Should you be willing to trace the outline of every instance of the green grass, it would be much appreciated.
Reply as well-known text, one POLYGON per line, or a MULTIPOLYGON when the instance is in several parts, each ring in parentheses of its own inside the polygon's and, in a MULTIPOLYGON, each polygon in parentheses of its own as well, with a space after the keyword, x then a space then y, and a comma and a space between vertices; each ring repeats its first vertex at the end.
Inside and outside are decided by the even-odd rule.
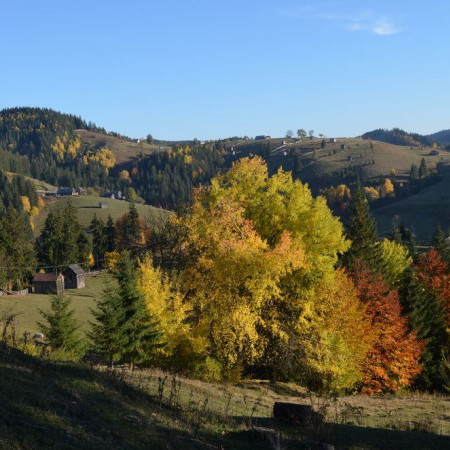
MULTIPOLYGON (((88 227, 94 215, 106 221, 109 214, 115 220, 120 217, 129 210, 130 203, 125 201, 109 199, 95 196, 76 196, 72 197, 65 197, 57 199, 49 197, 48 205, 44 212, 39 216, 36 222, 36 234, 40 234, 45 222, 46 217, 50 211, 55 211, 64 207, 67 203, 69 199, 77 211, 78 220, 82 227, 88 227), (99 208, 99 202, 106 202, 108 207, 105 209, 99 208)), ((169 213, 168 211, 147 205, 137 204, 136 206, 139 214, 144 220, 151 224, 156 224, 165 219, 169 213)))
POLYGON ((361 396, 344 397, 337 400, 307 396, 303 390, 294 384, 249 381, 217 384, 171 376, 156 370, 137 371, 132 374, 125 370, 94 370, 81 364, 57 363, 28 356, 0 342, 0 447, 11 449, 35 449, 39 448, 82 449, 114 448, 119 449, 260 449, 271 448, 249 437, 245 430, 250 426, 265 426, 281 432, 281 449, 299 449, 301 440, 312 439, 333 444, 338 449, 448 449, 450 444, 448 398, 428 395, 405 397, 370 398, 361 396), (288 426, 276 422, 271 418, 274 401, 290 401, 327 409, 326 422, 314 427, 288 426))
MULTIPOLYGON (((23 297, 14 297, 4 296, 0 297, 0 316, 6 312, 13 312, 18 314, 16 321, 16 331, 20 336, 26 331, 33 333, 39 331, 36 325, 37 320, 42 320, 39 310, 41 309, 45 311, 49 309, 50 301, 50 296, 42 294, 29 294, 23 297)), ((79 322, 83 331, 89 330, 89 320, 92 320, 90 309, 95 306, 95 300, 101 296, 103 290, 106 275, 101 276, 90 276, 86 277, 86 287, 81 289, 66 290, 65 293, 72 297, 72 307, 75 311, 75 317, 79 322)))

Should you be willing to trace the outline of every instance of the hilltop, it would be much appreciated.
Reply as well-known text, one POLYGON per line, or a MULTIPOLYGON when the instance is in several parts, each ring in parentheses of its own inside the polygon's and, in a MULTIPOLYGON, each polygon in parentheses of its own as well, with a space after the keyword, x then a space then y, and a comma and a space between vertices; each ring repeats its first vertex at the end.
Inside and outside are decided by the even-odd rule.
POLYGON ((303 182, 307 182, 316 193, 322 188, 343 183, 355 182, 356 175, 367 181, 375 181, 385 177, 391 177, 394 169, 396 179, 400 181, 407 181, 412 164, 419 165, 423 157, 431 169, 441 163, 450 162, 450 152, 442 151, 432 155, 433 148, 429 147, 421 147, 389 144, 385 142, 360 138, 347 138, 325 139, 316 138, 298 141, 293 139, 269 139, 258 141, 242 141, 229 144, 228 148, 229 152, 227 159, 229 163, 240 158, 253 154, 262 155, 266 160, 272 173, 280 167, 291 172, 303 182))

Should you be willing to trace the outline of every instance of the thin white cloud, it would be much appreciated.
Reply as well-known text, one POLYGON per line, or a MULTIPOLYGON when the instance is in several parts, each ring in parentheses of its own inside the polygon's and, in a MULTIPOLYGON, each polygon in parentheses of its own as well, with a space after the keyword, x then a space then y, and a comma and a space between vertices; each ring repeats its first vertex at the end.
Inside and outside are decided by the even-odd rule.
MULTIPOLYGON (((326 2, 316 2, 306 1, 294 8, 278 10, 278 14, 283 17, 293 20, 322 20, 339 22, 344 29, 355 31, 363 31, 372 33, 381 36, 387 36, 396 34, 401 31, 388 17, 381 16, 370 10, 366 9, 348 13, 334 13, 331 7, 334 3, 326 2)), ((355 3, 350 0, 342 0, 342 6, 355 3)))

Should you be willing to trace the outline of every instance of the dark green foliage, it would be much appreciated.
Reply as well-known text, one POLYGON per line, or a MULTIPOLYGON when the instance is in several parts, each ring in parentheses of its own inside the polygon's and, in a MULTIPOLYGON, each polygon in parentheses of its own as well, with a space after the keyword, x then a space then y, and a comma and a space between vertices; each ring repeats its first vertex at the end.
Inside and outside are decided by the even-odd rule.
POLYGON ((115 240, 115 227, 114 222, 111 216, 112 215, 109 215, 105 227, 105 251, 108 252, 112 252, 114 251, 116 247, 115 240))
POLYGON ((92 234, 92 251, 94 259, 95 265, 102 268, 103 264, 104 255, 107 250, 107 241, 106 228, 104 222, 95 215, 94 216, 90 225, 90 230, 92 234))
POLYGON ((154 349, 160 345, 161 336, 156 330, 157 325, 150 316, 143 297, 138 288, 138 272, 136 265, 129 252, 124 251, 113 274, 118 284, 118 288, 112 288, 108 285, 105 290, 103 298, 97 304, 98 310, 92 312, 97 320, 93 327, 91 338, 94 343, 94 350, 110 362, 117 361, 122 361, 130 364, 130 366, 148 364, 152 359, 154 349))
POLYGON ((92 330, 89 336, 93 344, 93 351, 105 361, 111 363, 119 361, 122 355, 123 339, 123 325, 125 318, 125 311, 123 307, 122 299, 119 295, 117 288, 113 288, 111 284, 107 284, 104 291, 101 299, 97 301, 96 305, 97 309, 91 309, 93 315, 97 322, 91 324, 92 330))
POLYGON ((352 244, 345 256, 345 261, 350 266, 354 260, 359 259, 365 261, 373 268, 379 263, 379 252, 376 243, 378 237, 378 233, 376 223, 370 211, 370 207, 365 195, 362 187, 358 180, 358 185, 352 201, 351 214, 348 225, 347 233, 352 242, 352 244))
POLYGON ((409 178, 410 178, 410 181, 416 181, 420 178, 419 175, 419 171, 416 165, 414 164, 411 165, 411 166, 409 178))
POLYGON ((9 208, 22 209, 22 204, 20 198, 22 196, 28 197, 31 206, 37 206, 38 198, 33 183, 22 176, 18 175, 14 176, 9 180, 5 173, 0 168, 0 213, 9 208))
POLYGON ((36 265, 36 258, 33 237, 28 216, 15 209, 10 209, 0 219, 0 287, 20 290, 27 286, 36 265))
POLYGON ((143 229, 135 203, 131 203, 129 207, 129 212, 119 219, 116 225, 116 233, 118 237, 116 241, 119 250, 125 250, 130 251, 133 256, 137 256, 143 249, 142 235, 143 229))
POLYGON ((128 252, 124 252, 118 262, 115 277, 119 285, 118 292, 124 314, 123 320, 119 324, 122 334, 122 339, 120 352, 123 359, 132 365, 148 363, 152 358, 152 352, 159 344, 161 336, 156 330, 156 324, 150 316, 145 304, 144 299, 138 288, 138 274, 135 263, 128 252))
POLYGON ((78 263, 83 264, 87 262, 90 251, 90 243, 81 228, 76 216, 76 210, 69 201, 64 209, 56 212, 50 212, 46 219, 43 231, 38 241, 38 254, 39 260, 43 265, 54 266, 60 266, 78 263))
POLYGON ((186 152, 179 146, 174 146, 172 152, 160 152, 149 155, 136 162, 137 173, 131 177, 139 195, 148 203, 170 209, 176 209, 190 202, 193 187, 209 183, 210 179, 220 172, 224 164, 222 153, 225 149, 220 141, 212 145, 196 145, 189 149, 189 158, 185 158, 186 152))
POLYGON ((446 328, 444 309, 437 293, 430 289, 422 285, 419 281, 414 269, 410 268, 406 270, 403 278, 402 287, 399 292, 403 307, 404 312, 408 315, 411 329, 417 331, 419 339, 424 340, 425 344, 421 356, 421 363, 423 367, 423 372, 417 377, 417 386, 423 389, 430 390, 442 390, 443 384, 442 376, 443 352, 448 352, 449 343, 446 328))
POLYGON ((106 132, 91 123, 87 123, 80 118, 72 115, 63 114, 49 109, 37 108, 11 108, 0 111, 0 162, 6 162, 1 167, 6 170, 29 175, 37 179, 46 181, 54 185, 75 187, 80 186, 112 186, 117 184, 117 180, 111 180, 102 166, 93 161, 85 165, 81 156, 74 158, 67 155, 61 160, 52 148, 58 138, 71 140, 75 138, 75 129, 89 129, 95 131, 106 132), (8 152, 11 156, 7 156, 3 153, 8 152))
POLYGON ((419 178, 426 178, 428 175, 428 170, 425 159, 423 158, 422 157, 421 162, 419 169, 419 178))
POLYGON ((74 316, 74 310, 70 310, 71 302, 71 298, 63 295, 59 295, 51 297, 50 312, 39 311, 47 323, 38 322, 37 324, 40 330, 45 336, 48 343, 54 350, 63 350, 75 354, 80 354, 83 349, 83 341, 79 334, 79 326, 74 316))
POLYGON ((431 242, 431 246, 435 248, 438 252, 444 261, 448 263, 450 262, 450 249, 446 241, 445 234, 439 224, 438 224, 432 238, 431 242))
POLYGON ((409 133, 399 128, 395 128, 391 130, 383 129, 379 129, 363 134, 362 137, 364 139, 370 139, 390 143, 396 145, 412 145, 416 146, 421 145, 428 146, 432 144, 432 141, 426 136, 421 135, 416 133, 409 133))

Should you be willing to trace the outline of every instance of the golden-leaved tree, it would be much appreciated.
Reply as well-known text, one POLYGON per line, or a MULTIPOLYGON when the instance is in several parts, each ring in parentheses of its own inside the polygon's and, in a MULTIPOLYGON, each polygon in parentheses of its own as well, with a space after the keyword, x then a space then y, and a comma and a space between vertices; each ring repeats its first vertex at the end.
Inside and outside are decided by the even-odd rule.
POLYGON ((346 320, 345 310, 349 308, 353 325, 363 318, 363 312, 348 280, 334 269, 338 255, 348 248, 340 221, 333 216, 323 197, 313 198, 308 186, 292 179, 291 174, 280 170, 270 178, 265 162, 259 157, 240 159, 226 174, 213 179, 210 187, 197 189, 191 213, 186 219, 190 252, 189 262, 181 284, 192 311, 191 320, 195 331, 208 339, 210 352, 221 364, 225 375, 236 376, 244 369, 258 371, 272 377, 298 378, 308 370, 322 379, 323 383, 335 387, 348 387, 359 377, 359 361, 357 346, 360 333, 358 326, 339 326, 339 320, 346 320), (311 346, 312 336, 317 344, 308 352, 304 346, 311 346), (348 288, 350 295, 342 295, 343 287, 348 288))

